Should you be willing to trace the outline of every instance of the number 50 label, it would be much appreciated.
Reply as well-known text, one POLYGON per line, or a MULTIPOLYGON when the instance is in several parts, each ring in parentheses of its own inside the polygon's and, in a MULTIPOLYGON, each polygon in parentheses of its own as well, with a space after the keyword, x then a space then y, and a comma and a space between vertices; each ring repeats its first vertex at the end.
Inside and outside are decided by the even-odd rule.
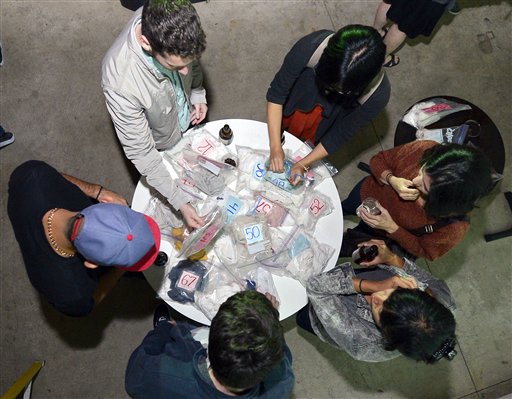
POLYGON ((259 224, 254 224, 256 225, 251 225, 244 227, 244 233, 247 241, 247 245, 251 245, 258 242, 262 241, 264 238, 262 232, 261 225, 259 224))

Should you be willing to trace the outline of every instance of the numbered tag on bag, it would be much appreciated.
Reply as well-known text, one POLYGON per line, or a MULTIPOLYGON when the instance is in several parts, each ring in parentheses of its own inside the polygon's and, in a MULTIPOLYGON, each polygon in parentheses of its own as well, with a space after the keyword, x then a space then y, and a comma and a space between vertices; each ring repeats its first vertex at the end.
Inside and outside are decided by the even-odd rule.
POLYGON ((264 164, 258 162, 254 164, 253 173, 253 177, 258 180, 263 180, 265 176, 266 172, 264 164))
POLYGON ((206 137, 202 137, 198 142, 192 144, 192 148, 194 152, 198 153, 204 156, 208 156, 216 147, 212 140, 211 140, 206 137))
POLYGON ((187 271, 183 271, 177 283, 177 287, 185 290, 191 292, 195 292, 198 284, 200 280, 200 276, 194 273, 187 271))
POLYGON ((256 204, 255 209, 256 212, 259 213, 266 215, 270 212, 274 205, 262 197, 259 197, 256 204))
POLYGON ((242 206, 242 204, 239 198, 234 196, 230 195, 226 203, 225 208, 226 213, 227 217, 227 220, 229 223, 240 210, 242 206))
POLYGON ((326 204, 318 197, 314 197, 308 209, 308 210, 312 215, 316 217, 320 217, 323 212, 324 212, 326 208, 326 204))

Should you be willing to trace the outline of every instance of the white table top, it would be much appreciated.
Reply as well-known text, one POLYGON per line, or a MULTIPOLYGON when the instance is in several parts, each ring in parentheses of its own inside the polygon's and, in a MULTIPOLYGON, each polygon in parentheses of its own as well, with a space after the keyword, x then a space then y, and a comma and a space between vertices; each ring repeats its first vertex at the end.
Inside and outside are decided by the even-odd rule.
MULTIPOLYGON (((332 269, 336 264, 341 246, 343 231, 343 218, 339 194, 331 177, 321 182, 315 189, 330 197, 334 208, 333 212, 318 220, 314 236, 319 243, 328 244, 336 250, 323 270, 332 269)), ((215 136, 224 124, 229 124, 234 134, 234 139, 229 148, 236 153, 236 145, 248 146, 254 149, 269 150, 267 127, 266 123, 256 121, 239 119, 229 119, 210 122, 204 127, 215 136)), ((290 277, 273 275, 273 279, 280 298, 280 319, 283 320, 295 313, 307 304, 307 297, 305 289, 300 282, 290 277)), ((163 287, 169 268, 176 264, 171 261, 166 268, 160 267, 152 267, 144 271, 144 275, 152 287, 171 307, 189 318, 206 325, 210 325, 210 320, 199 310, 191 304, 184 304, 173 301, 167 296, 167 288, 163 287)), ((150 190, 144 176, 139 182, 134 193, 132 204, 134 210, 143 211, 151 198, 150 190)), ((285 133, 285 149, 296 150, 302 145, 301 141, 289 133, 285 133)), ((176 252, 172 243, 162 240, 161 250, 167 253, 172 259, 176 252)))

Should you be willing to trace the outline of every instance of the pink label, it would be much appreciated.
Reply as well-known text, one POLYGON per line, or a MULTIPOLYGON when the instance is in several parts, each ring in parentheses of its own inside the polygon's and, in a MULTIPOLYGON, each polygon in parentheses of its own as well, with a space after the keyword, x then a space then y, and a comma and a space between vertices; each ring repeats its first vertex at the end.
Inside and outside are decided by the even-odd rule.
POLYGON ((192 182, 184 178, 182 178, 181 181, 181 183, 187 186, 191 187, 195 187, 195 184, 192 182))
POLYGON ((309 211, 312 215, 317 216, 322 213, 324 209, 326 204, 319 198, 315 197, 311 203, 309 207, 309 211))
POLYGON ((209 140, 205 137, 202 137, 200 141, 193 146, 193 150, 198 153, 205 156, 209 154, 215 147, 215 145, 209 140))
POLYGON ((436 104, 426 108, 424 108, 421 110, 427 113, 431 113, 438 112, 444 110, 451 110, 452 108, 451 106, 445 103, 440 103, 442 104, 436 104))
POLYGON ((177 287, 184 289, 191 292, 194 292, 199 281, 199 276, 195 274, 188 271, 183 271, 177 284, 177 287))
POLYGON ((208 244, 213 238, 217 232, 218 230, 218 226, 214 224, 207 228, 200 240, 194 245, 192 249, 192 253, 196 253, 205 248, 208 244))
POLYGON ((259 213, 265 214, 265 215, 269 213, 273 206, 273 204, 269 202, 268 202, 262 198, 260 198, 259 202, 256 207, 256 212, 259 213))

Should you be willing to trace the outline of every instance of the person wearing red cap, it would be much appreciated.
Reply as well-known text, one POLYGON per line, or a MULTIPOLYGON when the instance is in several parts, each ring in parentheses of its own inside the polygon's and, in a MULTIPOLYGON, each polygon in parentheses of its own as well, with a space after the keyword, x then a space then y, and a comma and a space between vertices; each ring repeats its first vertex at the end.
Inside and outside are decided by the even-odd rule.
POLYGON ((29 279, 35 288, 59 311, 70 316, 86 316, 103 299, 125 271, 141 271, 151 266, 158 254, 160 245, 160 231, 155 221, 149 217, 130 209, 122 196, 99 185, 89 183, 69 175, 62 174, 49 165, 41 161, 28 161, 16 168, 12 174, 9 183, 8 214, 21 250, 29 279))

